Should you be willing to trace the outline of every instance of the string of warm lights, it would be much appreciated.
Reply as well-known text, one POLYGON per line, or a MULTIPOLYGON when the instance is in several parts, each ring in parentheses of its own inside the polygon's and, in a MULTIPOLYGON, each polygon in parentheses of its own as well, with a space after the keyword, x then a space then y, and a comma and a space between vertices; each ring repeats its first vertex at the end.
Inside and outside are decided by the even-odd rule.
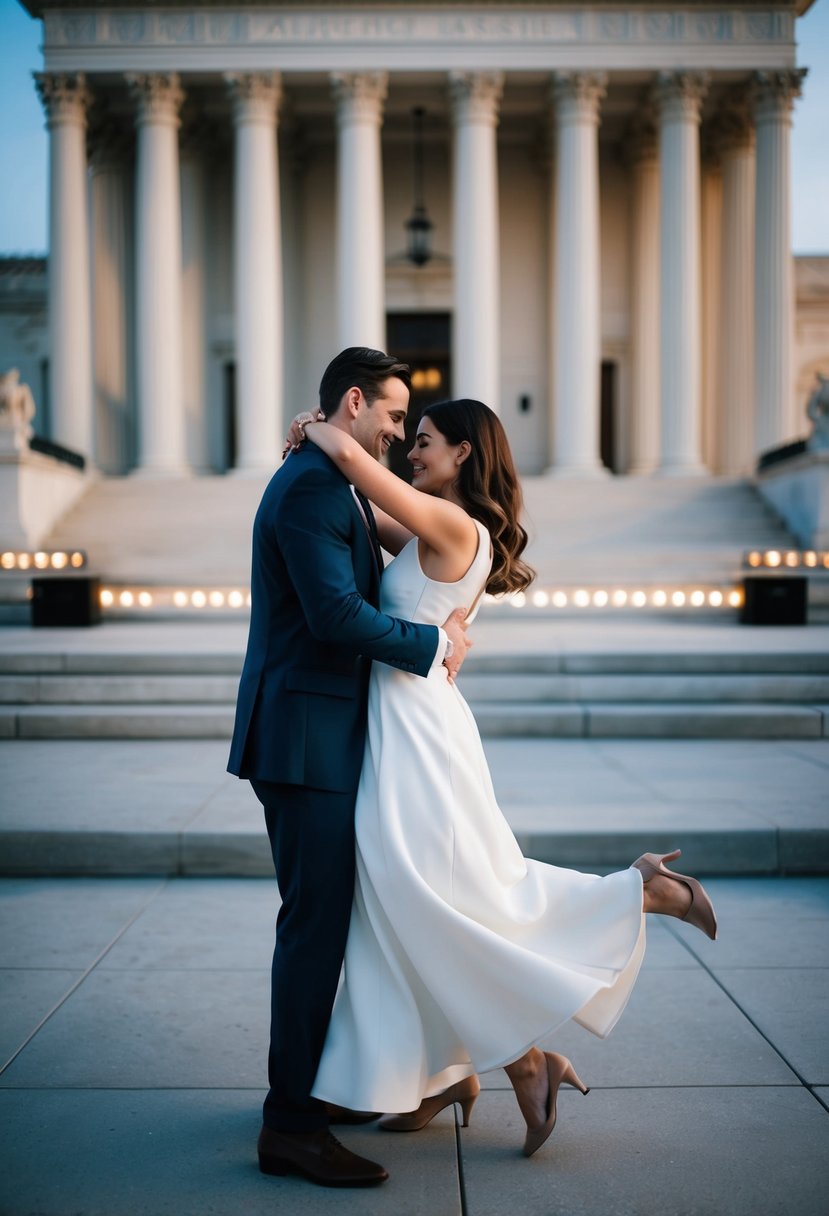
MULTIPOLYGON (((669 610, 727 610, 741 607, 744 599, 742 589, 736 586, 708 586, 676 587, 675 586, 616 588, 564 588, 536 589, 528 593, 520 592, 502 597, 484 596, 484 604, 490 607, 506 606, 517 609, 556 610, 566 609, 587 610, 605 609, 631 611, 650 609, 669 610)), ((109 614, 138 610, 189 611, 205 612, 250 609, 251 599, 249 590, 241 588, 126 587, 104 586, 100 592, 100 605, 109 614)))
POLYGON ((0 569, 8 571, 51 570, 79 570, 87 566, 87 556, 85 552, 77 550, 73 551, 15 551, 9 550, 0 553, 0 569))
POLYGON ((740 608, 744 599, 742 588, 732 587, 679 587, 592 589, 583 588, 546 590, 537 589, 528 594, 520 592, 504 597, 485 597, 485 603, 506 603, 515 608, 533 607, 538 609, 555 608, 599 609, 612 608, 626 610, 652 608, 665 609, 740 608))
POLYGON ((829 551, 799 550, 778 550, 773 549, 764 551, 758 550, 747 551, 743 557, 743 566, 753 569, 795 569, 799 568, 810 569, 829 569, 829 551))

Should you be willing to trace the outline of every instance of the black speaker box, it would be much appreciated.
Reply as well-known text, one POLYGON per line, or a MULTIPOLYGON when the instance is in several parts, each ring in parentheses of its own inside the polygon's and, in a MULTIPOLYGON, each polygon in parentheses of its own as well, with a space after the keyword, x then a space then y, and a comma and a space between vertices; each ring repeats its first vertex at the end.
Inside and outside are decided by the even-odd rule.
POLYGON ((91 626, 101 622, 100 597, 100 579, 91 577, 45 577, 32 579, 32 627, 68 627, 91 626))
POLYGON ((807 620, 807 578, 803 576, 749 576, 744 578, 744 599, 740 617, 740 623, 755 625, 805 625, 807 620))

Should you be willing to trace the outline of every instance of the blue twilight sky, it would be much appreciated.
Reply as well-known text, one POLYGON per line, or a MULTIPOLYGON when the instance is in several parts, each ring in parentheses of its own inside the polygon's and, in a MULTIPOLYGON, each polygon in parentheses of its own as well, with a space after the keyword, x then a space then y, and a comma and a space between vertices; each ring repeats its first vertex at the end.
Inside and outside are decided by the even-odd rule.
MULTIPOLYGON (((40 41, 41 23, 31 18, 16 0, 0 0, 0 163, 3 167, 3 183, 0 189, 0 254, 43 253, 47 245, 47 138, 41 109, 30 74, 41 66, 40 41)), ((793 197, 793 248, 796 253, 829 253, 829 15, 829 0, 818 0, 798 23, 799 63, 809 68, 802 99, 796 104, 792 148, 793 197)))

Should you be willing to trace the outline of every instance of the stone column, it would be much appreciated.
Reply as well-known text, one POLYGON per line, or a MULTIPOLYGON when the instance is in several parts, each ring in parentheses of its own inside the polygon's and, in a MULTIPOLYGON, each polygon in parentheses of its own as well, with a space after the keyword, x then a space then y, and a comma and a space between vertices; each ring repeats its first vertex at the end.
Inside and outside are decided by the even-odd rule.
POLYGON ((279 73, 228 74, 224 77, 233 100, 235 135, 234 219, 237 446, 236 469, 242 473, 276 468, 279 461, 282 423, 282 391, 284 375, 280 212, 279 208, 276 115, 282 86, 279 73))
POLYGON ((707 87, 707 75, 693 72, 660 73, 653 95, 659 116, 661 184, 660 284, 661 305, 661 335, 660 358, 662 435, 660 473, 668 475, 698 475, 705 472, 700 456, 701 426, 701 348, 699 128, 701 104, 707 87))
POLYGON ((605 474, 599 457, 600 351, 598 126, 600 102, 606 91, 605 73, 556 73, 552 82, 557 131, 554 335, 554 460, 549 472, 566 476, 595 476, 605 474))
POLYGON ((459 396, 481 400, 497 411, 500 398, 499 229, 496 130, 504 75, 499 72, 478 73, 452 72, 449 80, 454 126, 453 201, 454 309, 453 355, 454 392, 459 396))
POLYGON ((792 356, 794 317, 793 271, 790 238, 790 131, 793 102, 800 93, 804 69, 755 73, 754 81, 754 114, 756 126, 755 331, 755 452, 759 454, 789 439, 793 390, 792 356))
POLYGON ((86 112, 91 99, 83 74, 37 73, 34 79, 46 113, 49 136, 49 254, 48 263, 51 438, 90 459, 93 454, 93 404, 86 147, 86 112))
POLYGON ((132 467, 134 460, 134 370, 132 342, 133 323, 132 222, 132 131, 109 122, 91 131, 90 184, 92 298, 92 340, 95 414, 94 435, 96 464, 106 474, 123 475, 132 467))
POLYGON ((722 216, 722 255, 720 261, 720 283, 721 337, 718 384, 718 472, 736 477, 752 471, 754 452, 754 272, 755 154, 754 132, 748 105, 740 100, 734 103, 721 115, 717 129, 717 140, 721 157, 723 185, 722 216))
POLYGON ((337 107, 338 141, 337 225, 337 252, 338 330, 340 347, 361 346, 385 349, 385 272, 382 169, 380 131, 388 78, 386 72, 332 73, 331 84, 337 107))
POLYGON ((127 80, 137 108, 136 207, 136 369, 138 408, 138 457, 136 473, 154 476, 181 476, 187 472, 182 382, 180 170, 178 144, 179 112, 184 95, 176 74, 128 75, 127 80))
POLYGON ((650 121, 645 120, 632 132, 627 145, 632 181, 631 264, 631 393, 632 399, 629 473, 648 474, 657 469, 660 449, 660 415, 658 345, 660 326, 659 295, 659 163, 656 131, 650 121))
POLYGON ((715 147, 707 142, 701 153, 700 212, 701 277, 700 281, 701 395, 700 420, 700 452, 703 465, 710 471, 716 469, 718 462, 718 376, 721 346, 720 317, 720 288, 722 233, 722 175, 719 157, 715 147))
POLYGON ((185 425, 185 447, 187 463, 195 473, 210 472, 210 461, 207 428, 207 378, 208 352, 207 321, 208 275, 207 195, 210 177, 207 162, 208 150, 216 142, 216 133, 207 123, 197 122, 182 130, 180 142, 180 169, 182 228, 182 402, 185 425))

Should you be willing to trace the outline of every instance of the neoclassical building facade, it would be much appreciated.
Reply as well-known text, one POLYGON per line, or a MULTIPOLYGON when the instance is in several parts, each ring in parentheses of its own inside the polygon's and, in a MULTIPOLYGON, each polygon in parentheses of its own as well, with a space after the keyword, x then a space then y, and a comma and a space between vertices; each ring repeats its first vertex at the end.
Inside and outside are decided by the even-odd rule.
POLYGON ((104 473, 167 476, 214 471, 256 472, 276 465, 286 419, 315 401, 320 372, 335 351, 350 343, 385 347, 413 362, 419 401, 452 394, 482 398, 500 412, 523 472, 559 475, 748 473, 759 453, 803 431, 796 389, 789 152, 793 108, 805 73, 796 56, 796 19, 810 4, 799 3, 340 3, 69 3, 25 3, 44 25, 44 66, 36 78, 50 137, 49 428, 53 440, 88 455, 104 473), (431 241, 426 258, 410 245, 414 235, 431 241))

